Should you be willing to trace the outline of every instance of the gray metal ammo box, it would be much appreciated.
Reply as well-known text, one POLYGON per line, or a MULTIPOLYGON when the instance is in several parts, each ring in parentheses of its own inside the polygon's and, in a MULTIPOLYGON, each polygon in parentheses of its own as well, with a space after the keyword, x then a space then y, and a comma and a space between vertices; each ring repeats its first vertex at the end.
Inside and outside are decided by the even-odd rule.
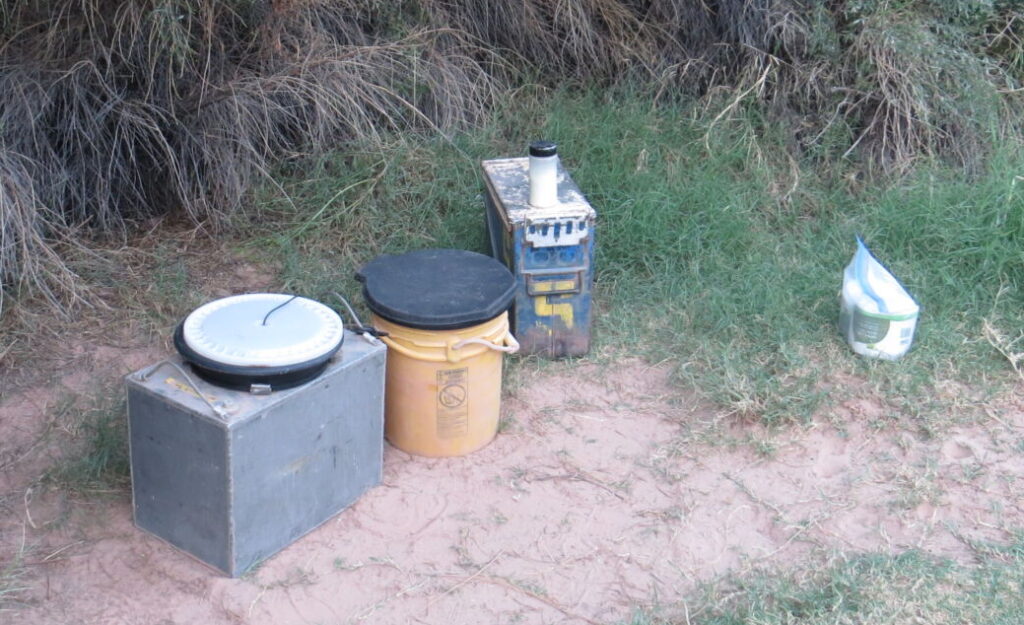
POLYGON ((384 378, 386 349, 382 344, 372 345, 348 331, 343 346, 319 377, 301 386, 264 395, 220 388, 196 377, 177 355, 168 360, 175 366, 149 367, 126 377, 134 516, 136 525, 234 578, 335 515, 380 481, 382 468, 384 378), (181 374, 185 372, 210 403, 204 402, 181 374))

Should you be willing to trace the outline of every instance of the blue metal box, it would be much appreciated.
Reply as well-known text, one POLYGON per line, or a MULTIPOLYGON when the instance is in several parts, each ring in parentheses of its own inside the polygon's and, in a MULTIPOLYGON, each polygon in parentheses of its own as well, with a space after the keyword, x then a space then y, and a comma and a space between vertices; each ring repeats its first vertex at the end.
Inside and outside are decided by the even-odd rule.
POLYGON ((562 166, 558 166, 558 204, 539 209, 529 204, 528 157, 486 160, 482 164, 486 189, 485 198, 488 230, 493 255, 507 265, 517 278, 517 290, 511 313, 513 333, 521 345, 521 353, 555 357, 584 355, 590 348, 594 241, 596 213, 562 166))
POLYGON ((344 344, 319 377, 301 386, 262 395, 217 387, 193 375, 179 356, 126 377, 134 515, 136 525, 229 575, 238 576, 341 511, 382 478, 383 400, 386 347, 371 344, 348 332, 344 344))

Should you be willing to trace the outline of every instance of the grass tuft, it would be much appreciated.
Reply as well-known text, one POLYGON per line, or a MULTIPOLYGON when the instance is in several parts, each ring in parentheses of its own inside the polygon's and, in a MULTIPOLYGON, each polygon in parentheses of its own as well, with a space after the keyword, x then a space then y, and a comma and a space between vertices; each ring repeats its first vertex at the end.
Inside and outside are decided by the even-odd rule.
POLYGON ((130 481, 130 465, 128 448, 126 402, 119 388, 110 388, 103 390, 88 398, 73 398, 63 404, 57 417, 62 428, 71 435, 63 440, 67 448, 63 458, 46 472, 42 479, 44 484, 69 492, 86 495, 124 492, 130 481))
POLYGON ((986 623, 997 625, 1016 623, 1024 611, 1020 590, 1023 581, 1020 546, 1019 542, 1001 548, 998 554, 983 558, 978 566, 969 566, 938 559, 916 551, 896 555, 868 554, 840 557, 822 569, 761 570, 725 578, 706 586, 684 603, 664 607, 656 612, 642 611, 633 618, 630 625, 737 625, 755 623, 762 625, 868 625, 898 625, 911 622, 932 623, 986 623))

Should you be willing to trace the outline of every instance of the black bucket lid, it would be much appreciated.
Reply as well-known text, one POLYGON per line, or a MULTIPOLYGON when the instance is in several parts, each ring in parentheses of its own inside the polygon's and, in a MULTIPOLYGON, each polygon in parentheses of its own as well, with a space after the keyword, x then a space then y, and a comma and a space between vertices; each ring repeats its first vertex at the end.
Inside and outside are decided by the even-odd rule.
POLYGON ((417 329, 446 330, 463 328, 485 322, 508 310, 515 296, 515 278, 505 266, 491 257, 470 251, 450 249, 430 249, 377 257, 362 268, 355 277, 364 284, 363 292, 368 306, 376 314, 392 322, 417 329))

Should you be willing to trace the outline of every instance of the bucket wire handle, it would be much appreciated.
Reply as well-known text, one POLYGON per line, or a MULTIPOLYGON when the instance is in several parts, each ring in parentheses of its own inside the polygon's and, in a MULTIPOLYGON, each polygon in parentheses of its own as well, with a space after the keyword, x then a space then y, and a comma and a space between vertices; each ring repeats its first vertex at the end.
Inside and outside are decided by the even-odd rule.
POLYGON ((465 346, 473 344, 481 345, 492 350, 508 353, 513 353, 519 350, 520 346, 511 333, 507 332, 499 344, 480 338, 473 338, 465 339, 449 344, 445 348, 446 355, 430 355, 419 353, 409 349, 388 336, 379 337, 389 348, 412 359, 431 362, 458 362, 463 358, 455 351, 465 346))
POLYGON ((168 366, 176 370, 182 376, 198 398, 202 400, 220 419, 226 420, 228 416, 228 412, 223 408, 215 404, 205 397, 198 387, 185 370, 176 363, 169 360, 163 360, 142 372, 137 376, 139 380, 145 382, 159 369, 165 366, 168 366))
POLYGON ((474 338, 464 339, 454 343, 451 347, 454 350, 460 349, 465 346, 471 344, 482 345, 490 349, 507 353, 513 353, 518 352, 520 345, 510 332, 506 334, 502 341, 503 345, 500 345, 482 338, 474 338))
POLYGON ((386 344, 389 350, 392 350, 412 359, 430 362, 447 362, 450 360, 443 356, 421 354, 407 348, 388 336, 383 336, 379 339, 386 344))

